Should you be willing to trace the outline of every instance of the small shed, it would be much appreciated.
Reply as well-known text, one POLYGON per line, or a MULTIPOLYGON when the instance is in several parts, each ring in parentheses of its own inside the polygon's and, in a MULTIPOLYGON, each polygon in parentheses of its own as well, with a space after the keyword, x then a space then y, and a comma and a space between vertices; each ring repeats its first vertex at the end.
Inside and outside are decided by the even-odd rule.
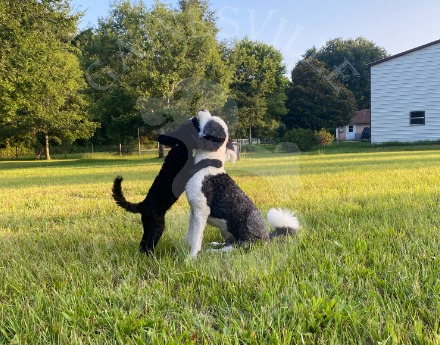
POLYGON ((360 140, 362 132, 365 127, 370 127, 370 123, 371 117, 370 109, 363 109, 358 111, 352 119, 349 124, 342 127, 336 128, 336 139, 341 141, 360 140))
POLYGON ((371 143, 429 141, 440 140, 440 40, 432 42, 369 64, 371 77, 371 143))

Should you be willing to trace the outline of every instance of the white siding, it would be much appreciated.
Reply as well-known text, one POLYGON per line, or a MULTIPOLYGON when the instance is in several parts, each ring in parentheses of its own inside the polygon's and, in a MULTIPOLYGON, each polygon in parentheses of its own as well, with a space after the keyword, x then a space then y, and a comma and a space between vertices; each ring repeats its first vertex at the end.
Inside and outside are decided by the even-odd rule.
POLYGON ((404 142, 411 142, 425 140, 440 140, 440 43, 432 45, 375 65, 371 66, 371 143, 379 143, 395 141, 404 142), (425 125, 410 125, 410 111, 425 111, 425 125))

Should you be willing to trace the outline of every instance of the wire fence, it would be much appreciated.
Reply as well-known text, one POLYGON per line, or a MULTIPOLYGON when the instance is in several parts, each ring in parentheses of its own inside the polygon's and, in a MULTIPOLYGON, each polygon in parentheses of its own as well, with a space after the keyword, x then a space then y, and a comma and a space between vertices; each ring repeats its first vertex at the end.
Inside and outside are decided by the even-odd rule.
MULTIPOLYGON (((107 145, 98 145, 91 144, 87 145, 52 146, 50 146, 50 154, 52 158, 62 159, 74 155, 85 155, 90 156, 101 154, 120 156, 142 156, 146 155, 150 156, 155 154, 159 155, 158 144, 150 144, 146 145, 142 144, 129 144, 107 145)), ((21 159, 45 159, 45 147, 30 148, 19 146, 17 147, 9 147, 0 149, 0 160, 21 159)), ((249 145, 249 139, 233 139, 234 146, 237 156, 239 157, 243 146, 249 145)), ((257 139, 252 140, 252 145, 267 144, 267 143, 257 139)))
MULTIPOLYGON (((115 145, 94 145, 93 144, 81 146, 77 145, 73 145, 65 147, 61 146, 54 146, 50 147, 50 153, 51 157, 62 158, 66 158, 74 154, 81 155, 106 154, 110 155, 121 156, 136 155, 140 156, 145 155, 151 155, 158 152, 157 146, 149 145, 121 145, 123 144, 115 145)), ((16 147, 8 147, 0 150, 0 159, 4 160, 15 159, 45 159, 45 148, 43 147, 36 148, 16 147)))

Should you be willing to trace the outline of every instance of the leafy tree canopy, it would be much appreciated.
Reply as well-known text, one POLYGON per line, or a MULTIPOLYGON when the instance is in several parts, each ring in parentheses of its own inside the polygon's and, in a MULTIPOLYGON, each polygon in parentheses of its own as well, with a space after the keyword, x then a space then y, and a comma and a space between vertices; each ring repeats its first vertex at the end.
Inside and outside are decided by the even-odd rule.
POLYGON ((287 112, 285 105, 285 91, 289 80, 285 76, 285 66, 282 61, 282 54, 272 46, 259 42, 255 42, 246 38, 242 40, 235 42, 230 50, 226 50, 226 55, 234 73, 234 76, 230 87, 238 106, 239 112, 239 121, 240 125, 238 129, 237 135, 244 136, 249 129, 249 136, 251 136, 251 127, 263 133, 287 112))
POLYGON ((348 39, 336 38, 329 41, 320 49, 313 48, 308 50, 305 55, 305 58, 320 60, 328 70, 333 71, 338 68, 341 68, 340 80, 344 78, 343 83, 348 89, 352 91, 357 103, 357 109, 370 108, 370 73, 367 64, 374 61, 387 57, 389 55, 384 48, 378 46, 373 42, 361 37, 354 39, 348 39))
POLYGON ((78 15, 71 15, 68 0, 22 1, 7 0, 2 2, 0 12, 3 20, 0 29, 0 39, 6 48, 0 55, 0 105, 0 117, 1 129, 0 134, 4 141, 13 142, 30 141, 42 133, 46 149, 46 158, 50 160, 49 145, 49 138, 69 143, 78 138, 88 138, 94 131, 96 124, 90 122, 86 110, 87 104, 83 91, 86 86, 76 53, 71 44, 71 38, 76 30, 78 15))
MULTIPOLYGON (((225 97, 231 73, 223 60, 216 37, 217 29, 206 1, 180 1, 178 10, 157 2, 149 9, 141 2, 132 5, 130 1, 122 1, 113 5, 108 17, 100 21, 97 30, 81 33, 78 37, 78 43, 82 48, 90 86, 96 102, 96 113, 100 114, 106 133, 101 133, 118 142, 131 141, 136 127, 144 127, 146 131, 153 129, 170 114, 188 117, 201 107, 215 108, 225 97), (223 87, 224 91, 217 94, 202 88, 206 83, 200 80, 208 80, 223 87), (195 89, 202 90, 195 93, 195 89)), ((179 119, 173 118, 173 123, 179 123, 179 119)))
POLYGON ((288 114, 282 119, 288 128, 302 128, 314 130, 319 130, 323 128, 335 128, 347 124, 355 114, 356 110, 356 102, 353 93, 336 80, 329 81, 325 77, 331 74, 320 61, 315 61, 313 66, 310 66, 306 60, 302 60, 296 65, 292 71, 292 80, 287 91, 288 101, 287 99, 288 114))

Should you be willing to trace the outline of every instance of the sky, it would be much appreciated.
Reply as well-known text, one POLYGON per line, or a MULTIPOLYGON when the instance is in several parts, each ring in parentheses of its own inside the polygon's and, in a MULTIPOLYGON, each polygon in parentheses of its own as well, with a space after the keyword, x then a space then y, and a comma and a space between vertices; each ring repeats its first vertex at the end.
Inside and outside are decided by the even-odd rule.
MULTIPOLYGON (((386 49, 388 53, 393 55, 436 40, 440 39, 440 0, 357 0, 257 0, 211 0, 211 8, 216 11, 219 30, 218 39, 240 39, 246 36, 253 40, 261 41, 274 46, 282 52, 287 69, 291 70, 308 48, 321 47, 329 40, 338 37, 346 39, 361 36, 386 49)), ((80 23, 80 29, 97 25, 98 18, 107 16, 112 0, 71 0, 73 9, 86 12, 80 23)), ((163 3, 176 6, 178 0, 162 0, 163 3)), ((155 0, 143 0, 147 6, 152 6, 155 0)))

